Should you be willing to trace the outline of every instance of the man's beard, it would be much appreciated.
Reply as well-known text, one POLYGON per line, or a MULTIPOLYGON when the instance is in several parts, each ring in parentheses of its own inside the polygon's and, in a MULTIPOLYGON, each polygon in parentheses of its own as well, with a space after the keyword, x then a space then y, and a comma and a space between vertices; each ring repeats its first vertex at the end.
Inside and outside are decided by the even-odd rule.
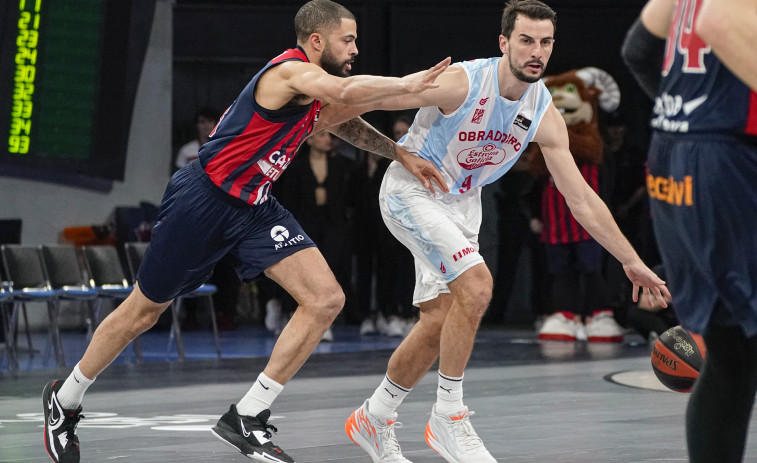
POLYGON ((330 48, 326 46, 321 57, 321 67, 329 74, 341 77, 350 77, 350 72, 345 70, 345 65, 352 62, 353 59, 346 60, 340 63, 335 56, 331 52, 330 48))
MULTIPOLYGON (((510 58, 508 58, 509 66, 512 73, 516 78, 524 82, 528 83, 532 83, 536 82, 540 80, 545 70, 545 66, 542 65, 541 72, 536 76, 531 76, 526 74, 515 66, 510 58)), ((537 63, 542 64, 541 61, 537 63)), ((527 66, 530 62, 526 63, 527 66)))

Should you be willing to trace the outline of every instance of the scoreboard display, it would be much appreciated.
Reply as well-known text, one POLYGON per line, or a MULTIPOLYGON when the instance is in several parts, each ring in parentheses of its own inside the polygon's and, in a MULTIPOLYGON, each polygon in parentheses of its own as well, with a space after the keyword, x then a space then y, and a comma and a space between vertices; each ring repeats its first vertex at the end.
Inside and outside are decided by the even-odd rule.
POLYGON ((133 104, 142 61, 147 43, 154 2, 148 0, 4 0, 0 9, 0 36, 2 43, 0 50, 0 175, 14 175, 67 183, 88 178, 112 180, 123 179, 126 148, 133 104))

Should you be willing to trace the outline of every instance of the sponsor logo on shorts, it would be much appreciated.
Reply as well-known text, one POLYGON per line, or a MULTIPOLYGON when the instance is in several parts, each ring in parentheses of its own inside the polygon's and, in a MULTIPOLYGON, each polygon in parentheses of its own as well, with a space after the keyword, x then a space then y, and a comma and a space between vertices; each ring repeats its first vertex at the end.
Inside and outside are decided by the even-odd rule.
POLYGON ((691 175, 686 175, 681 182, 672 177, 663 177, 647 174, 647 190, 650 197, 677 206, 693 206, 693 180, 691 175))
POLYGON ((440 270, 442 274, 446 274, 446 268, 443 263, 443 261, 440 266, 440 270))
POLYGON ((271 237, 277 243, 274 245, 274 249, 277 250, 293 245, 297 244, 305 239, 303 235, 299 234, 290 238, 290 234, 288 230, 284 226, 278 225, 272 228, 270 233, 271 237))
POLYGON ((472 247, 467 247, 459 251, 453 255, 453 258, 455 262, 456 262, 469 254, 475 253, 477 251, 472 247))

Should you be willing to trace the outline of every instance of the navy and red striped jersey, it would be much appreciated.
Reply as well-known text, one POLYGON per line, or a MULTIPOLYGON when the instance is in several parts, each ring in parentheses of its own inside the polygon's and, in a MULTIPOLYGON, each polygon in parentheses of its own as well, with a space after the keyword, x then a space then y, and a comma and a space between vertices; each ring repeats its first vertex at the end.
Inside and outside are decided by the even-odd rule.
MULTIPOLYGON (((757 136, 757 94, 727 69, 714 54, 709 46, 695 32, 693 26, 702 4, 702 0, 679 0, 667 40, 662 72, 662 80, 659 94, 656 98, 651 126, 657 130, 680 133, 725 132, 757 136)), ((743 59, 751 57, 747 52, 743 59)))
MULTIPOLYGON (((564 197, 557 188, 551 176, 542 192, 541 204, 543 225, 541 237, 541 241, 548 244, 564 244, 585 241, 592 239, 588 232, 578 223, 571 213, 564 197)), ((579 163, 578 167, 586 181, 597 194, 599 190, 599 166, 595 164, 579 163)))
POLYGON ((292 160, 299 146, 310 133, 321 109, 321 103, 318 99, 307 105, 289 106, 276 110, 265 109, 256 102, 254 94, 258 80, 270 68, 286 61, 310 62, 303 49, 299 47, 286 51, 270 61, 251 80, 224 114, 211 134, 210 139, 199 151, 199 159, 204 170, 214 184, 230 195, 252 205, 264 202, 268 197, 272 183, 276 181, 292 160))

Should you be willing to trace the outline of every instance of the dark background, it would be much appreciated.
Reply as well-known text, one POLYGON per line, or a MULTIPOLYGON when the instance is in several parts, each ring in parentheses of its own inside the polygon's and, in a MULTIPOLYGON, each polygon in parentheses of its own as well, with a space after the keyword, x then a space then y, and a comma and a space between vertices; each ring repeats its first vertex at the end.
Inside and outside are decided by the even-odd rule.
MULTIPOLYGON (((193 115, 198 106, 210 105, 222 110, 228 106, 256 72, 270 59, 296 43, 293 24, 294 15, 304 2, 282 0, 222 1, 177 0, 174 17, 174 75, 173 90, 174 148, 193 137, 193 115)), ((441 0, 389 0, 355 1, 342 0, 342 4, 352 11, 357 21, 359 54, 352 73, 400 76, 428 67, 449 55, 455 61, 501 56, 498 45, 503 0, 471 0, 463 1, 441 0)), ((651 104, 641 92, 624 66, 619 54, 624 35, 641 10, 646 0, 552 0, 547 2, 557 13, 556 43, 546 74, 555 74, 575 68, 594 66, 609 72, 618 82, 622 93, 621 109, 628 122, 632 139, 644 146, 648 135, 647 118, 651 104)), ((363 116, 381 130, 388 129, 389 115, 377 112, 363 116)))

